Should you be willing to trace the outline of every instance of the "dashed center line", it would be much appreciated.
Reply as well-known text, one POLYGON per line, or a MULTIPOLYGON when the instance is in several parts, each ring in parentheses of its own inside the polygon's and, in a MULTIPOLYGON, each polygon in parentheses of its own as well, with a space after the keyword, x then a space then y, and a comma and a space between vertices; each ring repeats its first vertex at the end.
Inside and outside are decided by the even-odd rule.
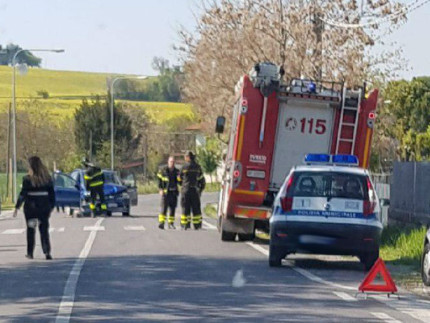
POLYGON ((144 231, 146 230, 144 226, 124 226, 124 230, 129 231, 144 231))
POLYGON ((27 230, 25 228, 21 228, 19 229, 9 229, 2 232, 2 234, 8 235, 13 234, 20 234, 25 233, 23 232, 27 230))
POLYGON ((97 226, 85 226, 83 229, 83 231, 105 231, 105 227, 103 226, 99 226, 95 225, 97 226))

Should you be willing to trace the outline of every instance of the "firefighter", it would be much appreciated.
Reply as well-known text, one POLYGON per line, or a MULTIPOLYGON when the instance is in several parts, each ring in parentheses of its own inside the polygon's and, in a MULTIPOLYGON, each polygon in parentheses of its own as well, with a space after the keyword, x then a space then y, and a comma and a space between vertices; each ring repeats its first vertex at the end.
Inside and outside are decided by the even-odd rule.
POLYGON ((96 211, 97 199, 98 197, 100 201, 100 208, 103 214, 107 214, 107 207, 105 203, 104 188, 104 176, 102 170, 84 158, 83 163, 86 169, 85 168, 84 180, 85 178, 86 187, 90 192, 90 209, 93 217, 97 216, 96 215, 96 211))
POLYGON ((177 199, 179 194, 178 185, 179 170, 175 166, 175 161, 174 157, 170 156, 168 160, 168 165, 161 170, 157 175, 159 179, 159 192, 162 198, 161 201, 161 211, 159 215, 159 228, 164 229, 166 218, 168 208, 169 209, 168 224, 168 229, 175 229, 174 223, 175 219, 175 211, 177 204, 177 199))
POLYGON ((183 213, 181 217, 181 227, 186 230, 190 228, 191 216, 191 210, 193 215, 192 220, 195 230, 202 228, 202 216, 201 211, 200 196, 205 187, 205 179, 201 167, 195 160, 195 155, 190 151, 185 154, 185 159, 186 163, 183 167, 180 173, 179 180, 182 187, 181 205, 182 207, 183 213))

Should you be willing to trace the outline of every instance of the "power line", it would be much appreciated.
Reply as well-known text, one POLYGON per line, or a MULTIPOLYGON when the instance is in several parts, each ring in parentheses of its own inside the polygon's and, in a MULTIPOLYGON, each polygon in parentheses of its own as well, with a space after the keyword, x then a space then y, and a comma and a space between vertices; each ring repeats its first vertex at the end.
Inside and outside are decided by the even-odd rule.
POLYGON ((405 15, 410 13, 422 7, 426 4, 430 2, 430 0, 423 0, 420 4, 419 1, 421 0, 415 0, 414 2, 400 9, 400 10, 385 17, 368 22, 365 23, 351 24, 341 22, 337 22, 332 20, 328 20, 320 18, 324 23, 333 27, 351 29, 365 28, 368 27, 381 24, 397 18, 401 16, 401 15, 405 15))

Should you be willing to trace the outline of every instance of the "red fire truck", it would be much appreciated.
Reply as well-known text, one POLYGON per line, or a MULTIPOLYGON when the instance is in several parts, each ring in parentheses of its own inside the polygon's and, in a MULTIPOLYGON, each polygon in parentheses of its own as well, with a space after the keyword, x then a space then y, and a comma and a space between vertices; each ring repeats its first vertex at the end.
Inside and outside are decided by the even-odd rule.
MULTIPOLYGON (((240 241, 254 240, 256 228, 267 228, 273 201, 286 176, 294 165, 301 164, 306 153, 353 154, 359 158, 359 166, 367 168, 369 164, 370 152, 378 93, 376 89, 365 95, 365 86, 354 89, 348 88, 341 83, 299 79, 293 79, 286 83, 282 81, 283 69, 271 63, 258 63, 248 75, 243 76, 236 86, 237 102, 234 106, 227 152, 224 160, 222 185, 219 198, 218 213, 218 227, 223 241, 234 241, 237 234, 240 241)), ((225 117, 217 117, 216 133, 224 132, 225 117)))

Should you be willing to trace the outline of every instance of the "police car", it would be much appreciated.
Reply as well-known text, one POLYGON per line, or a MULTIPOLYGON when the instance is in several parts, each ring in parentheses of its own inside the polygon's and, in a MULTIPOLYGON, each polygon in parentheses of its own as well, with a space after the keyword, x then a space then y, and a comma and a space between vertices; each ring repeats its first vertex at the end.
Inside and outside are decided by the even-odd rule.
POLYGON ((380 219, 379 202, 367 170, 358 167, 358 157, 351 155, 308 154, 305 158, 305 165, 293 167, 282 186, 275 200, 270 221, 270 243, 269 266, 281 266, 281 262, 288 254, 297 253, 305 253, 358 256, 368 270, 379 256, 379 249, 382 226, 380 219))

